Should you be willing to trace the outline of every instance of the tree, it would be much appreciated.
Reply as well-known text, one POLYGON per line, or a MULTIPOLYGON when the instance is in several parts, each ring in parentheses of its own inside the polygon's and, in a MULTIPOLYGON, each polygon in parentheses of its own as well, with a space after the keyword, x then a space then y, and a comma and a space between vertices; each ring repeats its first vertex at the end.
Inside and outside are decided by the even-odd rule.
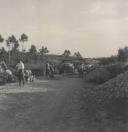
POLYGON ((10 37, 8 37, 7 41, 6 39, 6 44, 8 48, 8 62, 10 66, 10 52, 11 48, 10 37))
POLYGON ((112 64, 116 63, 118 60, 117 56, 112 56, 110 57, 104 57, 99 59, 101 65, 105 65, 112 64))
POLYGON ((4 47, 3 46, 0 50, 0 56, 1 60, 6 60, 7 56, 6 57, 7 53, 4 47))
POLYGON ((6 53, 6 51, 4 47, 3 46, 0 50, 0 54, 6 53))
POLYGON ((28 36, 27 35, 23 33, 20 38, 19 40, 22 42, 22 53, 24 49, 24 42, 27 41, 28 41, 28 36))
POLYGON ((41 46, 43 47, 39 50, 41 55, 43 55, 49 53, 49 49, 48 51, 47 47, 41 46))
POLYGON ((0 42, 1 44, 4 40, 5 39, 1 36, 3 35, 0 35, 0 42))
POLYGON ((124 47, 122 50, 121 47, 118 51, 118 57, 119 61, 124 61, 128 60, 128 47, 124 47))
POLYGON ((69 57, 71 54, 70 50, 65 50, 63 54, 65 57, 69 57))
POLYGON ((10 36, 9 36, 7 40, 6 41, 6 42, 8 49, 9 60, 9 64, 10 64, 10 60, 11 58, 10 53, 11 51, 14 47, 17 48, 19 47, 18 42, 18 41, 14 35, 10 36))
POLYGON ((11 51, 12 57, 14 64, 16 64, 21 57, 20 58, 20 53, 18 48, 19 46, 19 41, 17 40, 14 44, 14 45, 11 51))
POLYGON ((11 42, 13 46, 17 41, 16 37, 13 35, 9 37, 10 44, 11 42))
MULTIPOLYGON (((6 50, 2 47, 0 50, 0 57, 3 58, 3 53, 4 53, 6 52, 2 52, 6 50)), ((4 40, 5 39, 1 36, 3 35, 0 35, 0 42, 1 44, 4 40)))
POLYGON ((31 45, 31 48, 29 49, 29 53, 32 54, 32 55, 37 53, 37 50, 35 45, 31 45))
MULTIPOLYGON (((12 48, 16 45, 15 44, 19 43, 18 42, 15 36, 13 35, 7 38, 9 39, 6 40, 7 46, 10 46, 8 47, 12 48)), ((11 49, 10 48, 10 50, 11 50, 11 49)))
POLYGON ((74 56, 78 58, 82 58, 82 56, 79 51, 77 52, 76 53, 75 51, 74 56))
POLYGON ((35 45, 31 45, 31 48, 29 50, 30 59, 35 62, 37 62, 37 50, 35 45))
POLYGON ((17 50, 19 46, 19 41, 17 39, 14 44, 13 49, 17 50))

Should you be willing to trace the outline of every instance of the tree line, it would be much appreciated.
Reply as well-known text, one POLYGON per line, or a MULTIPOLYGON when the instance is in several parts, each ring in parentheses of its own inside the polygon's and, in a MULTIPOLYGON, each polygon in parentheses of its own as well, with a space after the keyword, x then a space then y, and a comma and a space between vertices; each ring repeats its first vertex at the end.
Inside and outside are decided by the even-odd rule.
POLYGON ((0 52, 0 61, 5 61, 7 64, 12 65, 16 64, 18 61, 19 60, 23 60, 25 62, 30 62, 39 60, 39 56, 41 60, 41 56, 48 53, 49 53, 49 51, 47 47, 43 46, 42 46, 40 50, 39 48, 39 53, 35 45, 31 45, 30 49, 27 52, 24 48, 24 43, 28 41, 28 37, 25 33, 21 34, 20 38, 18 39, 13 35, 10 36, 6 39, 3 38, 1 34, 0 37, 0 43, 1 43, 5 42, 6 44, 7 50, 3 47, 1 47, 0 52), (20 45, 22 48, 22 49, 20 52, 19 47, 20 45))
POLYGON ((117 52, 118 52, 117 55, 112 56, 108 57, 103 57, 99 59, 101 63, 101 64, 105 65, 108 64, 112 64, 113 62, 113 64, 117 62, 124 62, 128 61, 128 46, 123 47, 125 48, 119 48, 117 52))
MULTIPOLYGON (((37 49, 36 45, 32 44, 29 50, 27 52, 24 48, 25 43, 26 44, 28 40, 28 36, 24 33, 22 34, 21 35, 19 39, 18 39, 13 35, 10 36, 6 39, 1 36, 3 35, 0 35, 0 43, 1 43, 5 42, 7 48, 1 47, 0 52, 0 61, 4 61, 9 65, 14 65, 19 61, 17 60, 22 60, 26 63, 31 62, 29 63, 33 62, 35 63, 41 61, 41 62, 45 60, 43 59, 46 59, 46 54, 48 54, 50 52, 48 48, 46 46, 42 46, 41 49, 37 50, 37 49), (20 52, 19 48, 21 45, 22 50, 20 52)), ((62 54, 62 56, 69 57, 71 55, 71 51, 66 49, 62 54)), ((74 53, 74 56, 78 58, 82 58, 82 56, 80 52, 79 51, 74 53)))

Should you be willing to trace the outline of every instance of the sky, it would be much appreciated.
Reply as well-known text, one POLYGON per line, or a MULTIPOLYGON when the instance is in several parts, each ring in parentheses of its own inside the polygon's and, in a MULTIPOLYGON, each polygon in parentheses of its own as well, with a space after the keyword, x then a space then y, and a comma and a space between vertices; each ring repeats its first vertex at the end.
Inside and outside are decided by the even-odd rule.
MULTIPOLYGON (((73 53, 78 51, 85 57, 105 57, 117 54, 117 49, 125 47, 123 46, 128 46, 128 0, 0 0, 0 33, 6 40, 10 35, 14 34, 18 39, 22 33, 28 34, 29 39, 27 43, 26 41, 24 48, 28 50, 33 43, 39 49, 42 45, 47 46, 51 53, 62 54, 65 49, 69 49, 73 53)), ((1 44, 2 46, 7 44, 1 44)))

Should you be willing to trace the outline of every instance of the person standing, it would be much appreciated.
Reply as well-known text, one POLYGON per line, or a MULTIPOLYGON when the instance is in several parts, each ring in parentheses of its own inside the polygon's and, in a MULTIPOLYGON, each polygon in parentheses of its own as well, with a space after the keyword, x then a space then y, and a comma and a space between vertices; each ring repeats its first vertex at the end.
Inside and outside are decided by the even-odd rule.
POLYGON ((54 78, 54 67, 51 63, 50 68, 50 77, 53 78, 54 78))
POLYGON ((18 77, 19 81, 19 85, 20 87, 23 82, 23 87, 25 85, 25 81, 24 70, 25 67, 23 62, 22 61, 18 61, 20 62, 16 65, 16 67, 18 71, 18 77))
POLYGON ((45 73, 46 77, 49 77, 50 69, 50 64, 48 63, 46 63, 46 68, 45 73))
POLYGON ((79 77, 83 77, 84 69, 84 64, 82 62, 78 67, 79 77))

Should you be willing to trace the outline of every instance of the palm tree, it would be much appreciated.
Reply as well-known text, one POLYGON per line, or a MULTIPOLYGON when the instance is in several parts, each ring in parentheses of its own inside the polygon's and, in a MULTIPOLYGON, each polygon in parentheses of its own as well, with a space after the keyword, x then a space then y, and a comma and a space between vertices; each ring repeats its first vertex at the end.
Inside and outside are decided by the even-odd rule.
MULTIPOLYGON (((3 43, 4 39, 1 34, 0 36, 0 43, 3 43)), ((2 51, 3 51, 3 47, 2 46, 2 51)), ((1 55, 2 57, 2 54, 1 55)), ((2 52, 2 53, 3 53, 3 52, 2 52)))
POLYGON ((43 47, 39 50, 41 55, 43 55, 49 53, 49 51, 47 47, 41 46, 43 47))
POLYGON ((27 35, 23 33, 20 38, 19 40, 22 42, 22 53, 24 49, 24 42, 27 41, 28 41, 28 36, 27 35))
POLYGON ((10 48, 11 50, 10 46, 11 48, 10 40, 9 36, 7 40, 6 39, 6 44, 8 48, 8 62, 10 66, 10 48))
POLYGON ((35 61, 36 63, 37 59, 37 52, 38 54, 37 49, 35 45, 31 45, 30 50, 29 48, 29 53, 31 61, 35 61))
POLYGON ((0 57, 2 60, 6 60, 7 56, 6 57, 7 53, 4 47, 3 46, 0 50, 0 57))
POLYGON ((70 50, 65 50, 63 54, 65 57, 69 57, 71 54, 70 50))
POLYGON ((1 44, 4 40, 4 39, 0 34, 0 42, 1 44))
POLYGON ((10 35, 6 41, 6 42, 8 48, 9 60, 9 66, 10 64, 11 57, 10 54, 12 48, 10 47, 13 47, 14 48, 17 42, 17 41, 14 35, 11 36, 10 35))
POLYGON ((29 53, 32 54, 32 55, 37 53, 37 50, 35 45, 31 45, 30 50, 29 48, 29 53))
POLYGON ((82 56, 80 52, 78 52, 80 51, 76 52, 75 51, 74 56, 78 58, 82 58, 82 56))

